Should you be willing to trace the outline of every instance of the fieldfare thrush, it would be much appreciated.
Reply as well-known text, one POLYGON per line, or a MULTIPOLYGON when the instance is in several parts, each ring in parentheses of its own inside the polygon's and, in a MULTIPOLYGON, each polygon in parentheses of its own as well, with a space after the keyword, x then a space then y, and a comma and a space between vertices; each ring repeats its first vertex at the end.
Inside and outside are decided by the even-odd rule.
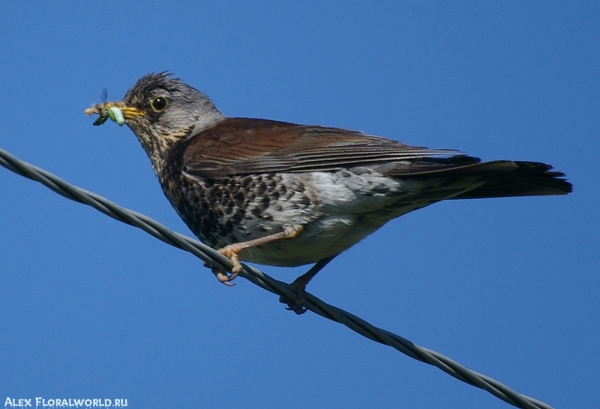
POLYGON ((100 115, 93 125, 100 125, 109 118, 121 125, 126 124, 134 133, 149 157, 164 193, 181 218, 198 238, 230 259, 233 265, 231 272, 214 271, 221 281, 227 283, 243 269, 240 260, 275 266, 295 266, 316 263, 308 272, 295 280, 300 297, 288 304, 298 313, 303 312, 302 295, 307 282, 335 256, 357 243, 392 219, 442 200, 569 194, 573 186, 563 179, 564 175, 545 163, 502 160, 486 162, 458 151, 409 146, 397 141, 344 129, 249 118, 231 118, 224 116, 207 96, 165 72, 143 76, 128 92, 121 102, 104 102, 87 109, 84 113, 100 115))

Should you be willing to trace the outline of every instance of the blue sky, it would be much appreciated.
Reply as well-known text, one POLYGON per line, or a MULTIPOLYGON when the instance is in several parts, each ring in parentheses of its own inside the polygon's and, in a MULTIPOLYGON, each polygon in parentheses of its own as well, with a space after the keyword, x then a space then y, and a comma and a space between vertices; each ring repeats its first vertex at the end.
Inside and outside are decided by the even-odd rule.
MULTIPOLYGON (((82 113, 107 87, 109 99, 120 99, 141 75, 167 69, 210 96, 225 114, 350 128, 420 146, 458 149, 482 158, 543 161, 566 173, 575 188, 571 196, 444 202, 395 220, 338 258, 308 288, 322 299, 556 407, 598 407, 600 378, 600 224, 597 162, 600 154, 600 7, 597 2, 285 2, 128 3, 105 1, 93 3, 4 3, 0 8, 0 81, 2 92, 0 147, 71 182, 149 216, 182 233, 190 234, 163 196, 143 150, 130 131, 110 123, 98 128, 82 113)), ((313 314, 298 316, 285 310, 276 297, 241 279, 233 289, 219 284, 199 260, 0 167, 0 403, 7 398, 127 398, 131 408, 311 407, 504 408, 509 405, 432 367, 413 360, 313 314)), ((263 267, 265 273, 289 282, 304 270, 263 267)))

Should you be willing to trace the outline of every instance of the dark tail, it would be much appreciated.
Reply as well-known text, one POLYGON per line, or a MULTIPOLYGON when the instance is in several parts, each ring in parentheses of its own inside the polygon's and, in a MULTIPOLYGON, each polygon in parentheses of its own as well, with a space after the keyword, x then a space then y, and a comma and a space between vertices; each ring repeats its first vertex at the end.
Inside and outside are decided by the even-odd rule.
POLYGON ((572 185, 564 179, 565 174, 552 170, 552 166, 540 162, 507 161, 501 160, 474 164, 446 170, 444 176, 452 178, 461 178, 475 177, 484 182, 481 186, 454 197, 451 199, 467 199, 522 196, 565 195, 572 192, 572 185))

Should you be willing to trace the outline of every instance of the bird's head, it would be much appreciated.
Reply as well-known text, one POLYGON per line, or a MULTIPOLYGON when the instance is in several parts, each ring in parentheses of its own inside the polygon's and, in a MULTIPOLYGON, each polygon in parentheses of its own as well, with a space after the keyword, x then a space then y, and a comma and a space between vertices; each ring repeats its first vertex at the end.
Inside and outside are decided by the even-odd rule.
POLYGON ((84 111, 89 115, 96 114, 100 116, 93 125, 101 125, 109 118, 121 125, 126 124, 135 134, 155 165, 156 159, 179 142, 188 138, 216 124, 225 118, 206 95, 166 73, 165 72, 143 76, 126 94, 122 101, 116 102, 104 102, 92 106, 84 111))

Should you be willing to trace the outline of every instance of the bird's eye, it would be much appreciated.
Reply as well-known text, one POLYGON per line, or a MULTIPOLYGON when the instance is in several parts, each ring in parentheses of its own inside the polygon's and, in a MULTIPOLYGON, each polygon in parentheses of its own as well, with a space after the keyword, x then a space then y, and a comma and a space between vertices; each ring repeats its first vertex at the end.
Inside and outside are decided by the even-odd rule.
POLYGON ((159 96, 152 99, 150 103, 152 109, 156 112, 161 112, 165 110, 168 104, 168 100, 166 98, 162 97, 159 96))

